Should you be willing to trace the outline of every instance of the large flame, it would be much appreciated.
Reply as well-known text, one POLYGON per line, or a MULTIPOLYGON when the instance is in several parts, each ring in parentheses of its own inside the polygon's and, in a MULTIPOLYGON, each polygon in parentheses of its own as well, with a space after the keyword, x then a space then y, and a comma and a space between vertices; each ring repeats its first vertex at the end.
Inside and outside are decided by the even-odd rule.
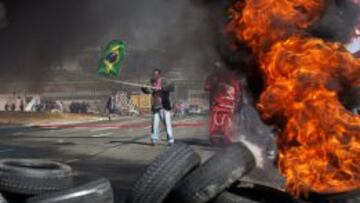
POLYGON ((239 40, 244 41, 253 49, 254 53, 259 54, 265 51, 275 42, 289 37, 296 33, 303 33, 303 30, 309 27, 311 23, 319 18, 325 7, 325 0, 247 0, 245 3, 241 2, 236 3, 230 10, 230 14, 232 19, 227 26, 228 30, 234 33, 239 40))
POLYGON ((284 127, 278 138, 279 158, 279 169, 287 180, 286 187, 294 196, 305 194, 309 191, 322 192, 337 192, 360 188, 360 117, 346 110, 338 98, 338 93, 351 86, 360 86, 360 61, 347 52, 341 44, 326 42, 320 39, 309 36, 305 30, 315 21, 320 18, 325 6, 326 0, 248 0, 243 3, 236 3, 230 11, 232 18, 227 27, 227 31, 233 33, 237 39, 248 44, 257 56, 266 80, 266 89, 262 94, 258 106, 262 114, 263 119, 276 119, 284 121, 284 127))

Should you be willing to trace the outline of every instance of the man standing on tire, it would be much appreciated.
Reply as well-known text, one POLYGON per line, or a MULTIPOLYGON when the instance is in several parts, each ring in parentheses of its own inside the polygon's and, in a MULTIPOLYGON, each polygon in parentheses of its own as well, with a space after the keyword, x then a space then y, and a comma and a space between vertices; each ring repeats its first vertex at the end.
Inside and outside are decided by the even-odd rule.
POLYGON ((142 88, 142 91, 146 94, 152 94, 152 116, 151 141, 154 146, 159 140, 160 126, 160 121, 163 122, 166 129, 167 135, 167 140, 169 145, 174 145, 174 139, 171 121, 171 111, 172 107, 170 99, 170 92, 174 92, 174 84, 170 83, 166 78, 161 77, 161 69, 154 69, 153 72, 152 78, 149 83, 154 87, 152 88, 142 88))

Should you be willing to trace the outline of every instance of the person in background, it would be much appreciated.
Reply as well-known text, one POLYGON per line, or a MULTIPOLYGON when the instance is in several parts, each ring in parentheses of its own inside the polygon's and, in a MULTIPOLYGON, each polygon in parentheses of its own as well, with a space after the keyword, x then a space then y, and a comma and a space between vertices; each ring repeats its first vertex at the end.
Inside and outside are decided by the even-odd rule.
POLYGON ((114 114, 116 109, 115 98, 112 94, 108 99, 106 106, 107 110, 108 116, 109 121, 111 121, 111 117, 113 113, 114 114))
POLYGON ((24 112, 24 101, 22 99, 20 102, 20 107, 19 107, 21 112, 24 112))
POLYGON ((159 141, 160 125, 160 121, 163 122, 166 129, 167 135, 167 139, 168 145, 174 145, 174 140, 173 131, 171 121, 171 113, 172 107, 170 99, 170 92, 174 92, 174 84, 169 82, 165 77, 161 77, 161 69, 154 69, 152 75, 152 79, 151 77, 150 83, 153 88, 142 88, 142 91, 146 94, 152 94, 152 121, 151 138, 151 142, 153 146, 159 141))
POLYGON ((15 101, 15 104, 16 108, 14 109, 19 110, 20 110, 21 100, 22 100, 20 96, 18 96, 15 101))
POLYGON ((185 115, 186 105, 183 101, 181 104, 180 102, 180 113, 181 117, 184 117, 185 115))
POLYGON ((180 102, 176 102, 174 106, 174 117, 180 117, 181 115, 180 116, 181 112, 180 106, 181 106, 180 102))
POLYGON ((64 112, 64 106, 62 102, 60 101, 56 101, 57 107, 60 112, 64 112))
POLYGON ((16 108, 16 105, 14 103, 10 105, 12 106, 10 107, 12 112, 14 112, 16 108))

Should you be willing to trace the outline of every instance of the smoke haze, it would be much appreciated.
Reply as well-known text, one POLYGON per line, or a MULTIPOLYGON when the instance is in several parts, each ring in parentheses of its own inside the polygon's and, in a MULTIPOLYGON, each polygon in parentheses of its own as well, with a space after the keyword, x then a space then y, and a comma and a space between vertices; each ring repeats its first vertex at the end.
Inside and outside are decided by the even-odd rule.
MULTIPOLYGON (((119 39, 126 41, 128 45, 129 55, 128 66, 142 66, 134 68, 140 69, 141 74, 149 73, 154 66, 159 66, 166 71, 174 69, 181 70, 185 77, 197 75, 203 77, 202 73, 216 60, 215 42, 216 34, 210 16, 210 12, 208 8, 187 0, 178 1, 174 0, 101 0, 61 0, 13 0, 7 2, 9 22, 9 27, 0 31, 0 77, 20 81, 30 81, 35 83, 51 79, 53 75, 52 67, 64 66, 64 60, 71 55, 75 56, 84 50, 102 47, 110 40, 119 39), (155 59, 141 62, 141 58, 134 59, 130 57, 141 54, 155 59), (151 57, 155 54, 162 57, 151 57)), ((128 67, 124 72, 131 75, 140 73, 129 69, 135 67, 128 67)), ((96 53, 92 59, 94 65, 98 59, 96 53)), ((5 11, 0 5, 0 18, 5 11)), ((92 69, 97 67, 86 67, 92 69)))

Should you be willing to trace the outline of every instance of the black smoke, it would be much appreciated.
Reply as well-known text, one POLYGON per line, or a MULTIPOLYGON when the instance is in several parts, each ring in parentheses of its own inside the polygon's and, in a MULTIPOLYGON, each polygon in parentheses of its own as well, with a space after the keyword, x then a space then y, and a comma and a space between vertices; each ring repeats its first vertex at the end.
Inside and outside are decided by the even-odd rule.
POLYGON ((308 31, 314 36, 331 41, 346 42, 356 23, 357 18, 359 14, 359 7, 350 0, 327 0, 327 6, 324 12, 318 22, 314 23, 308 31))
POLYGON ((125 76, 140 77, 151 72, 152 68, 157 67, 162 69, 166 72, 176 69, 181 71, 185 77, 197 77, 202 78, 208 67, 212 65, 218 56, 215 50, 215 35, 212 31, 211 13, 207 8, 200 6, 191 0, 184 0, 180 1, 174 0, 101 0, 61 0, 12 0, 7 2, 9 25, 6 29, 0 31, 0 77, 14 81, 27 81, 40 88, 42 81, 50 81, 58 74, 52 68, 66 66, 64 62, 68 58, 75 58, 87 50, 96 50, 92 57, 84 60, 82 69, 95 70, 99 54, 99 48, 114 39, 124 40, 128 45, 128 59, 123 72, 125 76))
POLYGON ((8 23, 8 22, 6 14, 7 13, 5 4, 3 3, 5 2, 0 1, 0 30, 6 27, 7 27, 8 23))

